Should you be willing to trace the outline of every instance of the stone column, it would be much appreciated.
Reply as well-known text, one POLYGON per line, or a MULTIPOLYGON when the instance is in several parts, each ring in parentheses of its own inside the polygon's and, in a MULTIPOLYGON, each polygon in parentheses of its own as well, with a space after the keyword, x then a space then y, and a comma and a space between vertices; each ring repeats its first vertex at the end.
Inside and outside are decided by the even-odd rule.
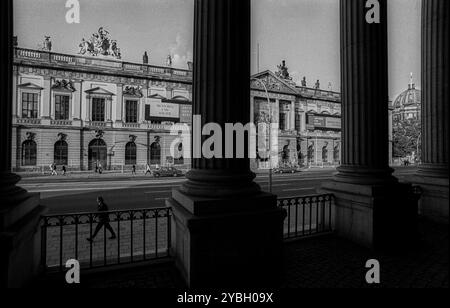
POLYGON ((438 221, 448 223, 449 213, 449 177, 448 173, 449 151, 449 99, 449 70, 450 2, 445 0, 423 0, 422 5, 422 163, 413 181, 421 186, 423 193, 420 204, 421 214, 438 221))
POLYGON ((333 182, 323 184, 322 188, 335 195, 335 229, 339 234, 365 246, 373 248, 388 249, 394 248, 401 243, 406 243, 414 227, 414 220, 417 209, 412 196, 412 188, 408 185, 401 185, 392 175, 393 171, 388 164, 388 91, 387 0, 380 0, 380 24, 366 22, 366 0, 340 0, 341 40, 341 62, 343 123, 342 136, 342 163, 333 182))
POLYGON ((39 205, 39 194, 30 194, 16 185, 21 177, 11 173, 12 125, 12 107, 13 89, 12 84, 13 72, 13 54, 12 41, 13 35, 12 0, 5 0, 0 3, 0 32, 3 39, 0 44, 5 54, 4 63, 0 68, 1 79, 4 87, 0 93, 0 100, 5 103, 0 104, 0 234, 0 259, 2 263, 0 271, 0 287, 21 287, 28 283, 37 272, 40 264, 40 236, 39 219, 44 210, 39 205))
MULTIPOLYGON (((284 212, 276 207, 276 196, 260 192, 259 186, 253 181, 255 176, 250 170, 250 163, 247 155, 245 159, 203 158, 192 158, 192 169, 187 175, 188 181, 178 190, 174 190, 168 205, 172 206, 174 229, 172 243, 178 267, 190 287, 262 286, 277 285, 280 271, 283 229, 282 225, 284 212)), ((195 0, 194 46, 193 101, 193 115, 202 115, 202 124, 214 122, 220 125, 225 133, 225 123, 238 123, 247 124, 250 120, 250 106, 248 102, 250 95, 250 0, 195 0)), ((202 141, 208 138, 203 136, 202 141)))

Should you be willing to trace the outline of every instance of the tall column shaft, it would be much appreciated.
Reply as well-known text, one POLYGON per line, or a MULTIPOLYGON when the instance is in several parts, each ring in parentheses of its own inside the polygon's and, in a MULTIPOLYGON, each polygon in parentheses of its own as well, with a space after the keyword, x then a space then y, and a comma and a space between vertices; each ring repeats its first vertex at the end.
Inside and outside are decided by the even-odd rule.
POLYGON ((449 47, 450 27, 450 1, 446 0, 423 0, 422 5, 422 160, 423 164, 420 168, 419 174, 437 177, 446 177, 448 180, 449 134, 449 103, 450 99, 449 92, 449 55, 450 51, 449 47))
MULTIPOLYGON (((259 187, 253 180, 255 176, 250 170, 249 156, 242 158, 217 158, 208 159, 204 158, 193 158, 192 169, 187 175, 188 181, 179 189, 174 189, 166 204, 172 208, 172 241, 173 255, 177 265, 188 286, 196 288, 200 287, 273 286, 278 285, 281 275, 284 211, 278 207, 275 195, 261 192, 259 187)), ((225 123, 247 125, 250 121, 250 0, 195 0, 193 100, 193 114, 202 116, 202 123, 217 123, 225 134, 225 123)), ((198 138, 200 133, 194 127, 193 138, 198 138)), ((248 144, 237 144, 235 140, 234 145, 245 146, 248 153, 248 144)), ((226 136, 221 136, 223 146, 226 136)), ((202 142, 210 137, 205 136, 202 142)))
POLYGON ((388 150, 388 77, 387 20, 387 0, 380 0, 380 24, 366 22, 366 0, 340 1, 341 44, 341 64, 343 124, 342 133, 343 137, 342 148, 342 166, 338 168, 338 174, 336 180, 350 183, 371 184, 393 180, 392 171, 389 167, 388 150))
POLYGON ((0 269, 0 288, 13 287, 23 287, 28 284, 33 277, 38 274, 40 259, 39 245, 36 245, 41 237, 39 225, 41 215, 44 214, 44 209, 39 206, 39 194, 30 194, 16 185, 21 178, 11 172, 12 126, 13 88, 12 80, 13 76, 13 49, 12 45, 13 35, 13 0, 5 0, 0 2, 0 32, 2 39, 0 43, 0 47, 4 53, 3 62, 0 68, 0 80, 3 88, 0 92, 0 198, 0 259, 2 263, 0 269))
POLYGON ((2 18, 1 19, 1 36, 4 38, 2 46, 5 55, 4 64, 0 66, 1 83, 4 87, 0 93, 0 124, 0 194, 2 201, 2 206, 7 206, 12 202, 23 200, 26 196, 25 191, 15 185, 20 181, 20 177, 11 173, 12 155, 12 110, 15 102, 12 101, 14 88, 13 87, 13 55, 12 38, 13 27, 12 4, 8 1, 4 1, 1 5, 2 18))
POLYGON ((449 132, 449 71, 450 1, 446 0, 422 0, 422 7, 422 113, 422 164, 412 181, 421 187, 422 193, 420 204, 420 213, 430 219, 441 222, 448 223, 449 213, 449 187, 448 162, 449 148, 448 144, 449 132))
POLYGON ((388 99, 387 0, 379 0, 380 23, 369 23, 365 18, 370 9, 366 7, 366 0, 340 0, 341 39, 342 109, 343 117, 341 150, 342 148, 342 162, 334 181, 322 184, 322 188, 329 193, 333 193, 335 198, 335 212, 334 229, 340 235, 348 238, 362 245, 376 249, 389 250, 401 249, 401 245, 408 245, 414 241, 416 232, 417 201, 410 184, 399 183, 392 175, 393 170, 389 166, 388 99))
MULTIPOLYGON (((208 0, 195 0, 194 31, 194 59, 193 82, 193 114, 202 116, 202 127, 207 123, 218 123, 222 129, 222 158, 214 158, 210 159, 194 157, 192 161, 192 171, 187 174, 188 181, 181 190, 187 194, 204 196, 246 194, 260 189, 253 182, 254 176, 251 172, 248 151, 248 142, 241 144, 234 143, 234 149, 238 146, 246 146, 246 159, 225 159, 225 123, 240 123, 244 125, 250 122, 250 106, 248 102, 250 95, 249 81, 250 77, 250 0, 235 1, 231 0, 212 1, 208 0), (217 187, 211 190, 211 186, 217 187)), ((211 136, 201 136, 202 145, 211 136)), ((199 137, 200 132, 193 130, 193 138, 199 137)))

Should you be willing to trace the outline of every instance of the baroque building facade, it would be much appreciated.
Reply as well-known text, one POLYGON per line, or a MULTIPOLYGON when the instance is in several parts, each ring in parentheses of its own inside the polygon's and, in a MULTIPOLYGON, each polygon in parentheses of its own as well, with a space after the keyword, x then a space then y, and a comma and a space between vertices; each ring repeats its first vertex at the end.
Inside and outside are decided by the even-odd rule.
POLYGON ((251 118, 257 126, 260 122, 274 123, 275 136, 266 133, 267 137, 272 139, 272 159, 271 163, 266 159, 257 158, 253 163, 253 168, 261 168, 291 166, 296 167, 315 167, 336 166, 340 164, 341 130, 341 96, 337 92, 321 90, 319 80, 313 88, 308 87, 304 78, 301 85, 295 84, 289 76, 284 60, 277 73, 266 71, 252 76, 251 99, 251 118))
POLYGON ((180 140, 177 149, 182 153, 182 139, 171 131, 173 124, 182 123, 190 126, 191 118, 191 71, 124 62, 104 57, 91 57, 60 54, 47 51, 15 48, 13 80, 14 95, 13 100, 13 147, 12 166, 15 171, 41 171, 54 163, 58 166, 66 165, 69 170, 93 170, 96 164, 101 166, 104 170, 114 170, 133 167, 145 168, 146 164, 157 165, 175 164, 181 168, 189 168, 190 162, 181 154, 174 158, 169 149, 174 140, 180 140))
MULTIPOLYGON (((190 161, 185 154, 189 150, 183 147, 184 129, 190 129, 192 117, 192 70, 173 69, 168 61, 165 66, 150 66, 144 56, 143 64, 126 62, 108 57, 60 54, 46 50, 30 50, 16 47, 14 57, 13 137, 14 141, 12 163, 14 171, 45 171, 53 163, 60 167, 64 165, 69 170, 92 170, 99 165, 105 170, 128 170, 134 165, 139 169, 144 169, 148 163, 151 167, 172 165, 185 170, 190 169, 190 161)), ((317 82, 315 88, 308 88, 304 79, 300 87, 291 81, 284 62, 275 73, 267 71, 252 76, 251 93, 251 120, 256 124, 268 120, 277 130, 271 135, 272 161, 260 157, 252 162, 252 167, 258 169, 273 168, 287 165, 304 167, 319 166, 334 166, 340 163, 341 106, 339 93, 321 90, 317 82), (272 116, 267 117, 271 108, 272 116)))

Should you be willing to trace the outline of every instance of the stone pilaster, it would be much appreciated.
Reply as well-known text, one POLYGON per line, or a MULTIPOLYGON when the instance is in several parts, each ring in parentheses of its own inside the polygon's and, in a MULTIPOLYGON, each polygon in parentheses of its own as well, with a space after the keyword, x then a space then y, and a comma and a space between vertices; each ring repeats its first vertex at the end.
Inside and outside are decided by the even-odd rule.
POLYGON ((82 120, 81 119, 81 109, 83 90, 83 81, 81 80, 76 80, 74 83, 75 91, 72 95, 72 119, 76 121, 82 120))
POLYGON ((5 53, 4 64, 0 68, 1 83, 4 87, 0 93, 0 100, 7 103, 0 104, 0 234, 0 259, 2 263, 0 271, 0 288, 25 286, 37 272, 40 261, 40 236, 39 219, 43 210, 39 205, 39 195, 28 193, 17 185, 21 177, 11 173, 12 126, 13 70, 12 60, 13 56, 12 40, 13 36, 13 5, 12 0, 7 0, 0 3, 0 32, 2 37, 1 48, 5 53))
POLYGON ((333 182, 323 184, 323 189, 334 194, 336 199, 335 216, 335 229, 342 236, 347 237, 362 245, 374 248, 395 248, 396 243, 406 243, 414 233, 417 208, 411 186, 399 184, 392 174, 393 170, 389 167, 388 130, 388 80, 387 19, 387 0, 380 0, 380 24, 366 22, 366 0, 340 0, 341 40, 342 116, 342 163, 333 182))
POLYGON ((450 6, 450 2, 445 0, 422 0, 422 7, 422 163, 413 181, 420 185, 423 191, 423 195, 420 204, 420 210, 422 214, 432 219, 448 223, 449 207, 449 177, 448 173, 449 149, 449 99, 449 66, 450 6))
POLYGON ((41 101, 40 114, 41 118, 45 119, 49 119, 51 118, 52 110, 51 86, 52 82, 52 78, 45 75, 44 80, 44 84, 43 88, 44 88, 41 92, 42 97, 40 97, 41 101))
POLYGON ((123 122, 124 120, 123 109, 124 111, 123 103, 124 105, 123 96, 123 84, 117 84, 117 88, 116 107, 116 113, 115 122, 123 122))
MULTIPOLYGON (((260 286, 276 285, 280 270, 281 259, 283 211, 276 207, 276 196, 262 193, 258 185, 253 181, 255 176, 250 170, 250 162, 247 155, 245 159, 204 158, 193 158, 192 169, 187 175, 188 181, 178 190, 174 190, 168 205, 172 206, 174 230, 172 241, 178 267, 190 287, 260 286)), ((202 124, 214 122, 220 125, 224 133, 225 123, 238 123, 247 124, 250 120, 250 106, 248 102, 250 95, 250 0, 195 0, 193 96, 193 115, 202 115, 202 124)), ((201 137, 204 142, 208 137, 201 137)))

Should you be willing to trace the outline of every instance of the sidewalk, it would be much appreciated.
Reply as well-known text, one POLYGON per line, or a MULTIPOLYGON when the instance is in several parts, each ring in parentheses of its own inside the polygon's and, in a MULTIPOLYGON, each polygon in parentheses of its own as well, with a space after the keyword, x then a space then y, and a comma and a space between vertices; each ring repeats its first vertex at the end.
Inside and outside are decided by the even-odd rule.
MULTIPOLYGON (((126 171, 122 173, 121 171, 105 171, 101 174, 96 173, 93 171, 78 171, 68 172, 65 176, 60 173, 56 176, 52 176, 48 171, 43 174, 38 172, 31 173, 27 172, 19 172, 15 174, 19 175, 24 180, 40 179, 43 180, 50 179, 61 180, 72 179, 70 180, 79 179, 100 179, 104 180, 111 179, 127 179, 140 178, 138 179, 147 178, 153 178, 153 175, 145 175, 144 171, 138 170, 135 176, 130 171, 126 171)), ((315 168, 305 169, 300 170, 304 173, 317 172, 330 172, 336 169, 334 168, 315 168)), ((258 175, 268 174, 270 170, 254 170, 252 171, 258 175)), ((183 170, 184 173, 188 170, 183 170)))
POLYGON ((78 180, 87 181, 97 181, 100 179, 103 181, 110 181, 140 179, 138 180, 146 179, 148 180, 153 179, 157 179, 152 175, 146 174, 142 171, 138 171, 135 176, 129 172, 122 173, 115 171, 105 171, 101 174, 96 173, 92 171, 77 171, 75 172, 69 172, 65 175, 59 174, 56 176, 52 176, 48 173, 44 174, 38 173, 16 173, 22 178, 22 182, 30 183, 35 182, 73 182, 78 180))

